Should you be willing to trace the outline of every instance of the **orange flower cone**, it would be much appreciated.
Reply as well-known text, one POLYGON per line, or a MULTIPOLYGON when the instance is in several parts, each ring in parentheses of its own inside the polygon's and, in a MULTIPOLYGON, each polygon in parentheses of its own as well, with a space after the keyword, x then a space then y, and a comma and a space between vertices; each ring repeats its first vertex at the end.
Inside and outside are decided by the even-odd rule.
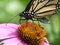
POLYGON ((33 22, 28 23, 30 22, 25 22, 21 24, 21 27, 20 25, 18 29, 19 37, 23 38, 21 39, 28 44, 34 45, 38 45, 43 42, 44 42, 44 38, 46 35, 46 33, 44 29, 40 26, 33 22))

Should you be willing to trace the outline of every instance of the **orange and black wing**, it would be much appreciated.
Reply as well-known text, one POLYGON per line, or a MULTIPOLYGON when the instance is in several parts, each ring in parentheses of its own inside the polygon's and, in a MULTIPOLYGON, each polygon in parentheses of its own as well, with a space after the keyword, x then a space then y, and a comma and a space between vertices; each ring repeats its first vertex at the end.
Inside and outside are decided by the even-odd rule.
POLYGON ((55 14, 57 10, 57 6, 58 0, 57 1, 55 0, 34 0, 33 3, 32 2, 29 10, 30 13, 34 13, 34 18, 35 18, 41 21, 41 22, 48 23, 49 23, 49 20, 45 17, 47 16, 55 14))

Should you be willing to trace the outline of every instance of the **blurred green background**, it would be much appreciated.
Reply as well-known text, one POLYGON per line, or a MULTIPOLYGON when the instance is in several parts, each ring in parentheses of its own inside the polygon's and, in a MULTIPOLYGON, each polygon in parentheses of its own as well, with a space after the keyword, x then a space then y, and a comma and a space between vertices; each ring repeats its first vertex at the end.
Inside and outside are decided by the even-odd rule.
MULTIPOLYGON (((19 12, 20 14, 23 10, 24 12, 24 10, 29 2, 29 0, 0 0, 0 23, 15 23, 19 24, 19 20, 20 16, 19 18, 19 12)), ((47 37, 51 45, 60 45, 60 10, 58 10, 57 14, 56 14, 52 16, 50 16, 48 17, 51 23, 49 24, 40 23, 41 26, 44 27, 47 33, 47 37)))

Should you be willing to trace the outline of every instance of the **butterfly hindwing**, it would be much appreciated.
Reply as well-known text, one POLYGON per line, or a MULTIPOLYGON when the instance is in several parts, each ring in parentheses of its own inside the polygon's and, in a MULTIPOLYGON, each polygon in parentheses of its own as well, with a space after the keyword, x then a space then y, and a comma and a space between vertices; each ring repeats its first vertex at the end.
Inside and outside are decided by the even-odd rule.
POLYGON ((42 18, 38 18, 38 20, 42 22, 47 24, 48 23, 49 25, 50 21, 46 18, 44 17, 42 18))

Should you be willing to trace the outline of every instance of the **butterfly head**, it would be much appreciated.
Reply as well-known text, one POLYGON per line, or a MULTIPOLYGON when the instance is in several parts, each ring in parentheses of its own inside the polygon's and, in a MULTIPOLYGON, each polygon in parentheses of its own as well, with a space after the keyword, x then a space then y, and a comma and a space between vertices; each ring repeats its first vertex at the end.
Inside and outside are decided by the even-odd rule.
POLYGON ((31 19, 32 21, 33 13, 30 13, 26 11, 25 11, 21 13, 20 16, 26 18, 27 20, 31 19))

